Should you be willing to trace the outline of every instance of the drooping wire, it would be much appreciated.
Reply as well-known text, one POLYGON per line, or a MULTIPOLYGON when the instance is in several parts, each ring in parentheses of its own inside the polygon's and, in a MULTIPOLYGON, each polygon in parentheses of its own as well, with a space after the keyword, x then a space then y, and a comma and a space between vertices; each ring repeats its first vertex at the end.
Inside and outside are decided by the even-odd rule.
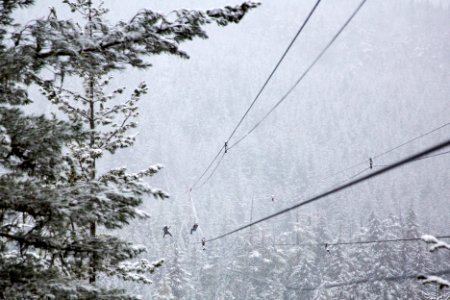
MULTIPOLYGON (((367 0, 362 0, 362 1, 357 8, 335 35, 309 66, 290 89, 281 98, 268 112, 261 120, 257 122, 255 126, 241 138, 231 145, 227 147, 227 151, 230 150, 236 146, 243 140, 251 134, 271 113, 284 101, 315 65, 343 31, 363 6, 367 0)), ((240 125, 255 101, 254 101, 241 120, 237 125, 240 125)), ((234 134, 237 129, 236 127, 226 142, 227 144, 230 139, 234 134)), ((221 154, 219 152, 215 159, 221 154)), ((212 161, 209 166, 210 167, 214 161, 212 161)), ((205 170, 204 174, 207 172, 205 170)))
POLYGON ((196 186, 200 181, 206 174, 208 171, 212 166, 214 162, 215 162, 222 152, 224 150, 225 146, 222 146, 219 151, 215 156, 212 161, 211 161, 207 167, 203 172, 197 179, 190 188, 190 190, 191 190, 197 187, 196 186))
POLYGON ((367 164, 367 160, 366 160, 359 162, 352 165, 341 170, 335 172, 325 177, 320 181, 322 181, 326 180, 340 174, 345 173, 345 172, 354 168, 361 165, 367 164))
MULTIPOLYGON (((378 158, 385 154, 392 152, 391 149, 397 149, 419 139, 424 137, 441 129, 449 125, 450 125, 450 122, 445 124, 431 130, 425 133, 408 140, 408 141, 376 155, 378 158)), ((366 164, 367 166, 368 160, 364 161, 360 162, 349 167, 347 167, 328 176, 320 180, 319 179, 319 183, 325 180, 349 170, 357 166, 366 164)), ((345 183, 361 174, 370 170, 370 167, 367 167, 336 184, 331 186, 331 188, 341 184, 345 183)), ((450 154, 450 151, 446 151, 440 153, 424 156, 417 159, 414 161, 429 159, 440 156, 450 154)), ((293 196, 288 199, 284 199, 289 202, 294 199, 303 198, 305 197, 304 192, 303 194, 293 196)), ((385 167, 389 164, 381 164, 383 165, 374 164, 373 166, 374 168, 385 167)), ((317 185, 312 183, 309 187, 317 185)))
POLYGON ((371 168, 368 167, 364 168, 364 169, 349 177, 343 181, 339 183, 338 183, 335 185, 334 186, 341 184, 342 184, 349 181, 349 180, 353 180, 352 179, 357 177, 362 174, 370 170, 370 169, 371 168))
POLYGON ((416 159, 417 160, 422 160, 431 158, 440 156, 445 155, 450 153, 450 151, 444 151, 446 152, 439 153, 432 155, 430 155, 416 159))
MULTIPOLYGON (((425 133, 415 137, 401 144, 387 150, 379 154, 374 155, 377 157, 381 157, 381 156, 391 152, 392 149, 397 149, 419 139, 424 137, 441 129, 449 125, 450 125, 450 122, 445 124, 431 130, 425 133)), ((324 181, 337 175, 341 174, 354 168, 361 165, 367 165, 369 161, 365 160, 335 172, 319 180, 308 185, 308 188, 315 186, 324 181)), ((370 167, 367 167, 345 179, 335 184, 330 187, 334 187, 337 185, 342 184, 352 179, 369 170, 370 170, 370 167)), ((450 153, 450 151, 445 151, 437 154, 429 155, 416 159, 417 160, 424 160, 445 155, 450 153)), ((305 197, 303 192, 301 195, 296 195, 289 198, 289 200, 296 199, 305 197)), ((388 166, 388 164, 374 164, 373 167, 376 168, 388 166)), ((311 176, 306 179, 312 179, 320 176, 311 176)))
MULTIPOLYGON (((366 244, 389 243, 402 242, 419 241, 423 239, 419 237, 420 238, 414 237, 416 238, 408 238, 386 239, 375 240, 357 241, 346 241, 331 243, 327 243, 323 242, 319 243, 303 243, 299 244, 291 243, 280 243, 274 245, 276 246, 315 246, 313 245, 322 246, 332 246, 351 245, 366 244)), ((439 235, 441 236, 436 236, 436 238, 441 239, 446 239, 450 238, 450 235, 439 235)))
POLYGON ((327 51, 340 35, 356 15, 360 10, 366 2, 368 0, 362 0, 361 2, 352 14, 338 31, 319 54, 291 87, 280 99, 249 131, 229 147, 230 150, 236 146, 242 141, 246 138, 258 127, 293 91, 309 72, 316 64, 327 51))
POLYGON ((435 152, 446 147, 450 146, 450 139, 436 145, 425 149, 417 153, 407 157, 397 162, 382 168, 362 177, 360 177, 349 182, 334 188, 332 188, 326 191, 294 205, 245 225, 238 227, 238 228, 215 237, 205 240, 208 242, 214 241, 220 239, 248 228, 259 223, 263 222, 303 206, 319 200, 325 197, 341 191, 365 181, 383 174, 415 161, 419 158, 435 152))
POLYGON ((217 162, 216 166, 214 168, 211 172, 210 174, 200 186, 197 187, 200 188, 204 186, 213 176, 215 172, 216 172, 222 161, 224 159, 225 153, 223 153, 223 154, 217 162))
POLYGON ((235 127, 232 131, 227 140, 228 142, 232 138, 254 105, 275 73, 278 68, 295 42, 298 37, 308 22, 321 1, 322 0, 317 0, 315 4, 302 24, 284 52, 269 76, 264 83, 246 111, 241 118, 235 127))
MULTIPOLYGON (((377 154, 372 157, 373 159, 381 157, 398 149, 417 140, 433 133, 449 125, 450 125, 450 122, 448 122, 444 124, 425 133, 419 135, 406 141, 403 143, 378 154, 377 154)), ((367 159, 363 161, 359 162, 352 165, 346 168, 336 172, 322 179, 323 180, 330 178, 345 172, 356 167, 367 163, 367 159)), ((420 158, 425 160, 425 157, 420 158)), ((385 166, 383 165, 375 165, 378 166, 385 166)), ((437 156, 440 154, 436 155, 437 156)))
MULTIPOLYGON (((446 151, 444 152, 439 153, 432 155, 430 155, 416 159, 416 161, 420 160, 424 160, 432 158, 437 157, 444 155, 450 154, 450 151, 446 151)), ((374 165, 374 167, 382 167, 387 165, 383 164, 381 165, 374 165)))
POLYGON ((428 135, 437 131, 449 125, 450 125, 450 122, 447 123, 442 125, 427 132, 417 136, 393 148, 387 150, 372 157, 374 158, 378 158, 387 154, 404 146, 410 143, 428 135))
MULTIPOLYGON (((424 133, 414 137, 394 147, 372 156, 372 159, 381 157, 398 149, 411 143, 415 141, 431 134, 450 125, 450 121, 440 126, 432 129, 424 133)), ((324 181, 328 179, 338 175, 362 165, 367 165, 368 161, 367 159, 356 163, 337 171, 330 174, 320 180, 320 181, 324 181)), ((422 157, 419 159, 424 159, 442 155, 449 153, 445 152, 440 154, 435 154, 431 156, 427 157, 422 157)), ((373 167, 382 167, 388 165, 381 165, 377 164, 373 167)), ((351 177, 346 180, 353 178, 351 177)))
MULTIPOLYGON (((225 143, 227 143, 233 136, 247 115, 258 99, 282 62, 291 48, 306 25, 319 4, 322 0, 317 0, 317 1, 305 20, 289 44, 287 48, 268 77, 251 103, 249 107, 239 121, 235 127, 232 131, 225 143)), ((197 184, 205 175, 219 156, 221 152, 225 149, 225 144, 219 151, 204 171, 191 187, 191 190, 195 188, 197 184)))
MULTIPOLYGON (((413 160, 414 161, 428 159, 436 157, 447 154, 450 154, 450 151, 446 151, 444 152, 443 152, 431 155, 427 155, 413 160)), ((345 183, 352 179, 369 170, 369 168, 366 168, 349 177, 340 183, 341 184, 345 183)), ((389 165, 374 165, 374 167, 384 167, 389 165)), ((269 199, 266 197, 258 198, 255 199, 260 200, 269 199)), ((333 245, 337 245, 341 243, 329 243, 328 245, 332 246, 333 245)), ((277 245, 292 245, 288 243, 284 244, 274 244, 277 245)), ((447 238, 447 236, 441 236, 438 238, 447 238)), ((369 242, 360 242, 363 243, 371 243, 369 242)), ((227 225, 224 223, 220 225, 227 225)), ((335 187, 337 185, 335 185, 331 187, 335 187)), ((433 132, 435 131, 431 131, 429 133, 433 132)), ((442 125, 441 127, 438 128, 442 128, 442 125)), ((307 244, 310 245, 311 243, 307 244)), ((352 243, 351 241, 350 244, 352 243)), ((294 244, 297 245, 299 244, 294 244)))

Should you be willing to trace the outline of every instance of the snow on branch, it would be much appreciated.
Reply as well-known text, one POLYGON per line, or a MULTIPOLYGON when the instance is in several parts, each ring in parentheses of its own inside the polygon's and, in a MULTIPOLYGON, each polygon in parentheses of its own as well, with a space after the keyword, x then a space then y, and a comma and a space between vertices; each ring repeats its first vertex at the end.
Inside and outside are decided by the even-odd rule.
POLYGON ((422 275, 417 277, 417 279, 423 284, 435 284, 439 286, 439 289, 448 288, 450 287, 450 282, 440 277, 431 275, 429 276, 424 276, 422 275))
POLYGON ((432 244, 429 249, 430 252, 432 252, 438 249, 443 248, 450 250, 450 246, 449 244, 437 239, 437 238, 431 235, 422 235, 421 238, 424 241, 428 244, 432 244))
POLYGON ((141 282, 146 284, 150 284, 153 282, 144 274, 149 273, 153 273, 158 267, 162 266, 164 260, 159 260, 152 263, 145 259, 135 262, 124 262, 120 264, 116 269, 109 272, 109 275, 114 275, 120 277, 125 280, 141 282))
POLYGON ((248 1, 233 7, 227 6, 223 9, 218 9, 208 10, 206 13, 211 17, 215 18, 217 23, 220 25, 226 25, 231 22, 234 23, 238 23, 242 19, 249 9, 255 8, 261 4, 257 2, 248 1))
POLYGON ((126 173, 126 169, 125 167, 117 168, 111 170, 102 176, 99 180, 100 181, 111 181, 116 182, 120 180, 127 182, 139 180, 145 177, 150 177, 154 175, 160 170, 164 167, 160 164, 156 164, 151 166, 144 170, 140 171, 136 173, 126 173))
POLYGON ((70 20, 62 21, 55 18, 37 21, 27 27, 27 38, 21 30, 20 39, 16 38, 17 46, 24 51, 35 50, 33 57, 39 60, 52 59, 63 56, 73 58, 75 63, 80 58, 91 58, 93 62, 103 64, 109 68, 120 68, 127 64, 137 67, 145 68, 151 66, 143 60, 142 56, 165 53, 176 55, 188 59, 187 53, 179 49, 178 43, 196 38, 207 38, 206 32, 202 29, 203 25, 214 22, 221 26, 240 22, 249 10, 257 7, 261 3, 247 1, 239 5, 202 11, 184 9, 175 11, 176 19, 171 19, 163 15, 147 9, 139 11, 129 22, 118 22, 114 27, 97 21, 96 26, 89 26, 90 30, 95 31, 92 39, 88 39, 86 34, 82 32, 76 23, 70 20), (48 40, 41 39, 43 35, 53 37, 48 40), (111 64, 110 57, 114 57, 117 63, 111 64))

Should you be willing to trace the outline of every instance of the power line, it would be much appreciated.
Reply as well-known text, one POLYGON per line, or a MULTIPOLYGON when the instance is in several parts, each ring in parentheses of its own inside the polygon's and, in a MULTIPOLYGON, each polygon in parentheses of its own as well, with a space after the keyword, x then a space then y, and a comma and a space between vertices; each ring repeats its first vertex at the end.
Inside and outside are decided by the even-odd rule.
POLYGON ((339 171, 333 173, 322 179, 321 181, 323 181, 345 172, 354 168, 361 165, 367 164, 367 160, 365 160, 358 163, 356 163, 339 171))
MULTIPOLYGON (((332 188, 338 185, 343 184, 356 177, 365 172, 369 171, 371 167, 368 167, 347 178, 339 183, 335 184, 330 187, 332 188)), ((430 155, 428 155, 415 159, 414 161, 424 160, 429 159, 440 156, 450 154, 450 151, 447 151, 439 153, 430 155)), ((380 165, 374 165, 372 166, 376 168, 389 166, 388 165, 388 164, 384 164, 380 165)), ((348 171, 352 167, 348 167, 343 170, 348 171)), ((428 134, 434 132, 435 130, 428 132, 428 134)), ((360 163, 352 166, 361 165, 361 163, 360 163)), ((293 199, 296 197, 292 197, 289 199, 293 199)), ((443 127, 443 126, 440 127, 436 129, 439 129, 443 127)), ((449 126, 450 123, 445 124, 449 126)), ((331 176, 326 177, 330 179, 331 176)), ((367 162, 368 161, 364 162, 367 163, 367 162)), ((321 180, 322 181, 326 179, 321 180)), ((343 172, 338 172, 341 173, 343 172)), ((298 197, 300 196, 295 196, 298 197)))
POLYGON ((198 188, 203 187, 212 177, 220 165, 223 159, 224 159, 225 153, 223 153, 223 155, 221 157, 218 161, 216 165, 213 170, 212 170, 210 174, 200 186, 198 186, 198 188))
MULTIPOLYGON (((450 121, 438 127, 417 136, 406 141, 401 144, 377 154, 372 157, 373 159, 378 158, 394 151, 398 149, 419 139, 429 135, 441 129, 450 125, 450 121)), ((367 160, 363 160, 365 161, 361 161, 343 169, 333 173, 322 179, 323 180, 330 178, 345 172, 358 166, 365 164, 367 164, 367 160)), ((379 166, 385 166, 383 165, 376 165, 379 166)), ((420 159, 425 159, 425 157, 424 157, 420 159)), ((437 156, 439 155, 434 155, 437 156)))
POLYGON ((301 26, 298 30, 294 37, 281 57, 265 82, 248 108, 235 127, 232 131, 227 140, 228 141, 231 139, 251 109, 258 99, 278 68, 295 42, 298 37, 303 30, 303 29, 306 25, 316 9, 321 1, 322 0, 317 0, 317 1, 309 13, 307 17, 301 26))
MULTIPOLYGON (((201 175, 192 186, 191 189, 195 188, 196 184, 200 181, 211 167, 222 151, 225 149, 225 153, 238 144, 256 129, 287 97, 295 88, 333 43, 355 16, 366 2, 366 0, 363 0, 357 8, 319 55, 296 82, 288 91, 264 117, 245 135, 229 147, 227 147, 225 143, 201 175)), ((320 2, 320 0, 318 0, 295 36, 273 70, 253 101, 229 137, 226 143, 230 140, 260 95, 282 61, 310 18, 320 2)), ((450 123, 447 123, 437 128, 436 128, 431 131, 418 136, 382 153, 373 156, 373 158, 378 158, 416 140, 432 133, 440 129, 449 125, 450 123)), ((364 164, 367 161, 362 161, 335 173, 323 179, 324 180, 344 172, 357 166, 364 164)), ((214 175, 212 173, 209 178, 201 185, 203 185, 214 175)))
MULTIPOLYGON (((450 125, 450 122, 449 122, 420 135, 408 140, 408 141, 387 150, 375 156, 380 157, 390 152, 394 149, 395 150, 412 142, 424 137, 441 129, 449 125, 450 125)), ((369 160, 365 160, 358 163, 354 164, 339 171, 333 173, 316 182, 311 183, 308 187, 314 186, 318 183, 322 182, 337 175, 341 174, 358 166, 363 165, 367 165, 369 162, 369 160)), ((361 170, 342 181, 331 187, 345 183, 363 173, 370 170, 370 166, 361 170)), ((450 151, 443 152, 418 158, 417 160, 424 160, 448 154, 450 154, 450 151)), ((388 164, 373 164, 374 169, 375 168, 388 166, 388 164)), ((304 196, 297 195, 289 199, 291 199, 304 196)), ((314 176, 313 177, 309 177, 306 179, 311 179, 319 176, 314 176)))
MULTIPOLYGON (((194 188, 197 184, 204 176, 219 156, 223 149, 229 150, 238 144, 245 138, 274 110, 288 96, 314 65, 321 57, 355 16, 364 4, 366 0, 363 0, 347 21, 324 49, 297 81, 294 85, 262 119, 244 136, 229 147, 222 146, 222 147, 206 169, 190 189, 194 188)), ((450 122, 442 125, 425 133, 415 137, 395 147, 373 156, 373 158, 378 158, 404 146, 410 143, 437 131, 449 125, 450 125, 450 122)), ((272 75, 279 65, 306 23, 318 5, 320 1, 318 1, 293 40, 264 85, 261 91, 262 91, 272 75)), ((367 159, 358 163, 352 165, 330 175, 321 180, 322 181, 345 172, 356 167, 367 163, 367 159)), ((208 178, 203 182, 202 187, 212 177, 220 164, 220 161, 208 178)), ((254 103, 253 102, 243 117, 244 118, 254 103)), ((260 92, 258 94, 254 101, 258 99, 260 92)), ((235 129, 229 138, 229 140, 234 133, 235 129)), ((437 156, 442 155, 446 153, 434 155, 437 156)), ((377 165, 378 167, 384 165, 377 165)), ((239 127, 241 121, 238 124, 239 127)))
POLYGON ((225 146, 222 146, 219 151, 215 156, 212 161, 211 161, 207 167, 199 177, 194 183, 191 187, 190 190, 194 189, 198 183, 206 174, 213 164, 215 162, 222 152, 223 149, 224 151, 225 146))
MULTIPOLYGON (((444 151, 446 152, 439 153, 432 155, 430 155, 416 159, 416 161, 429 159, 431 158, 438 157, 444 155, 450 154, 450 151, 444 151)), ((374 167, 382 167, 387 165, 374 165, 374 167)))
POLYGON ((445 155, 450 153, 450 151, 444 151, 446 152, 439 153, 432 155, 430 155, 416 159, 417 160, 422 160, 431 158, 439 156, 445 155))
MULTIPOLYGON (((327 244, 330 246, 348 245, 361 244, 366 244, 383 243, 404 242, 415 241, 419 241, 423 239, 420 237, 418 238, 400 238, 394 239, 374 240, 363 241, 343 242, 339 242, 327 244)), ((450 238, 450 235, 444 235, 440 236, 436 236, 436 238, 445 239, 450 238)))
MULTIPOLYGON (((380 157, 391 152, 400 148, 412 142, 424 137, 441 129, 449 125, 450 125, 450 121, 449 123, 444 124, 425 133, 415 137, 399 145, 394 147, 374 156, 375 157, 380 157)), ((321 180, 322 181, 349 170, 357 166, 367 163, 367 160, 364 161, 345 168, 328 176, 321 180)), ((416 159, 414 161, 424 160, 445 155, 450 154, 450 151, 444 151, 444 152, 423 156, 416 159)), ((224 153, 210 175, 199 187, 199 188, 206 184, 207 182, 212 176, 217 169, 218 169, 219 165, 224 158, 224 153)), ((344 180, 341 184, 346 182, 371 169, 370 168, 366 168, 344 180)), ((372 167, 384 167, 389 166, 385 164, 379 165, 377 164, 372 167)), ((262 197, 260 198, 255 198, 258 200, 263 200, 268 197, 262 197)))
POLYGON ((226 233, 210 239, 206 240, 208 242, 214 241, 235 233, 245 229, 254 225, 265 221, 288 212, 292 210, 311 203, 319 200, 325 197, 330 195, 341 191, 372 178, 410 163, 414 161, 418 158, 422 157, 437 151, 446 147, 450 146, 450 139, 434 146, 428 148, 410 156, 403 159, 395 163, 389 165, 362 177, 353 180, 349 182, 339 186, 331 189, 313 197, 282 210, 270 215, 237 228, 237 229, 230 231, 226 233))
MULTIPOLYGON (((323 242, 319 243, 303 243, 299 244, 291 243, 284 243, 274 244, 274 246, 316 246, 314 245, 321 246, 332 246, 351 245, 366 244, 389 243, 402 242, 419 241, 423 239, 419 237, 419 238, 415 237, 417 238, 408 238, 386 239, 377 240, 355 241, 347 241, 331 243, 327 243, 323 242)), ((446 239, 450 238, 450 235, 442 235, 440 236, 436 236, 436 238, 441 239, 446 239)))
POLYGON ((351 176, 342 182, 337 184, 337 185, 347 182, 352 179, 357 177, 363 173, 364 173, 370 170, 370 168, 368 167, 366 168, 365 168, 357 173, 351 176))
MULTIPOLYGON (((432 129, 424 133, 414 137, 400 144, 371 157, 373 158, 378 158, 387 154, 419 139, 429 135, 437 131, 450 125, 450 121, 440 126, 432 129)), ((322 182, 337 175, 344 173, 359 166, 369 164, 369 160, 368 159, 359 162, 344 168, 338 171, 336 171, 319 180, 318 182, 322 182)), ((423 160, 443 155, 450 153, 450 151, 446 151, 441 153, 425 156, 416 160, 423 160)), ((370 170, 370 166, 353 175, 341 182, 342 183, 347 181, 369 170, 370 170)), ((389 164, 374 164, 373 167, 384 167, 389 164)), ((307 178, 310 179, 315 178, 319 176, 314 176, 307 178)), ((314 183, 310 184, 314 186, 314 183)))
POLYGON ((246 134, 228 148, 231 149, 237 145, 243 140, 247 137, 273 112, 292 92, 321 58, 336 40, 360 10, 367 0, 362 0, 356 9, 343 25, 328 43, 325 47, 313 61, 309 66, 298 79, 294 84, 281 98, 263 117, 263 118, 254 125, 246 134))
MULTIPOLYGON (((251 109, 258 99, 282 62, 293 45, 300 34, 303 30, 306 25, 319 4, 322 0, 317 0, 317 1, 305 20, 289 44, 287 48, 268 77, 248 108, 235 127, 232 131, 227 140, 228 141, 231 139, 251 109)), ((226 150, 224 145, 219 151, 204 171, 191 187, 191 189, 195 188, 197 184, 205 175, 219 156, 222 150, 226 150)))
MULTIPOLYGON (((394 147, 377 154, 370 159, 371 160, 374 158, 378 158, 392 152, 393 151, 398 149, 419 139, 429 135, 449 125, 450 125, 450 121, 440 126, 432 129, 424 133, 414 137, 394 147)), ((366 168, 351 176, 338 184, 338 185, 346 182, 371 169, 369 160, 365 160, 358 163, 356 163, 339 171, 333 173, 318 181, 322 182, 337 175, 341 174, 358 166, 363 165, 367 165, 369 162, 369 167, 366 168)), ((445 152, 424 156, 415 160, 423 160, 443 155, 450 153, 450 151, 445 151, 445 152)), ((388 166, 388 164, 377 164, 372 167, 383 167, 388 166)))
POLYGON ((372 157, 374 158, 378 158, 387 154, 404 146, 410 143, 428 135, 437 131, 449 125, 450 125, 450 122, 447 123, 442 125, 427 132, 413 138, 393 148, 387 150, 381 153, 374 156, 372 157))
MULTIPOLYGON (((255 126, 247 133, 237 141, 230 146, 226 148, 223 146, 220 151, 216 156, 214 160, 210 163, 208 167, 197 182, 204 176, 211 166, 215 160, 220 154, 223 149, 230 150, 237 145, 250 134, 282 103, 310 71, 313 67, 320 59, 329 48, 335 41, 362 7, 367 0, 363 0, 357 8, 326 46, 319 54, 313 62, 309 66, 291 88, 281 98, 269 111, 261 120, 257 122, 255 126)), ((226 142, 227 144, 248 113, 251 108, 259 97, 260 93, 256 97, 249 108, 238 123, 238 124, 226 142)), ((318 4, 317 2, 314 7, 304 24, 305 24, 314 11, 318 4)), ((289 49, 292 44, 294 42, 290 42, 289 49)), ((300 33, 301 31, 304 26, 300 27, 300 33)), ((284 53, 281 60, 284 58, 285 54, 284 53)), ((274 74, 272 74, 268 77, 270 77, 274 74)), ((277 64, 276 69, 279 64, 277 64)), ((263 87, 265 87, 266 83, 263 87)))

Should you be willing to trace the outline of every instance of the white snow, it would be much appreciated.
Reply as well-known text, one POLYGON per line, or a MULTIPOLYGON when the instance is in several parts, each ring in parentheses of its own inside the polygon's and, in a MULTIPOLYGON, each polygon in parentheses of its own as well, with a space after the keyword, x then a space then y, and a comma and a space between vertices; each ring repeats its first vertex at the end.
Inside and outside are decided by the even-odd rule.
POLYGON ((425 279, 421 279, 420 281, 424 284, 432 283, 437 284, 441 287, 450 287, 450 282, 442 278, 437 276, 432 276, 433 275, 429 276, 425 276, 425 279))
POLYGON ((440 248, 444 248, 450 250, 450 244, 444 242, 431 235, 422 235, 421 238, 424 241, 429 244, 434 244, 432 245, 431 245, 429 250, 432 252, 440 248))

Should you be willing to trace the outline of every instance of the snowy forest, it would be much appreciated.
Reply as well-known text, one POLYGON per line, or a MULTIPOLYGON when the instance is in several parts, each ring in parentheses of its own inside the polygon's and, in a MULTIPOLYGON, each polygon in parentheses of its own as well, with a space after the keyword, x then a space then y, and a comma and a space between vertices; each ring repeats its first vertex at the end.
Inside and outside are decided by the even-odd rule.
POLYGON ((139 0, 0 0, 0 300, 45 299, 244 299, 450 299, 450 0, 262 0, 174 1, 139 0))

